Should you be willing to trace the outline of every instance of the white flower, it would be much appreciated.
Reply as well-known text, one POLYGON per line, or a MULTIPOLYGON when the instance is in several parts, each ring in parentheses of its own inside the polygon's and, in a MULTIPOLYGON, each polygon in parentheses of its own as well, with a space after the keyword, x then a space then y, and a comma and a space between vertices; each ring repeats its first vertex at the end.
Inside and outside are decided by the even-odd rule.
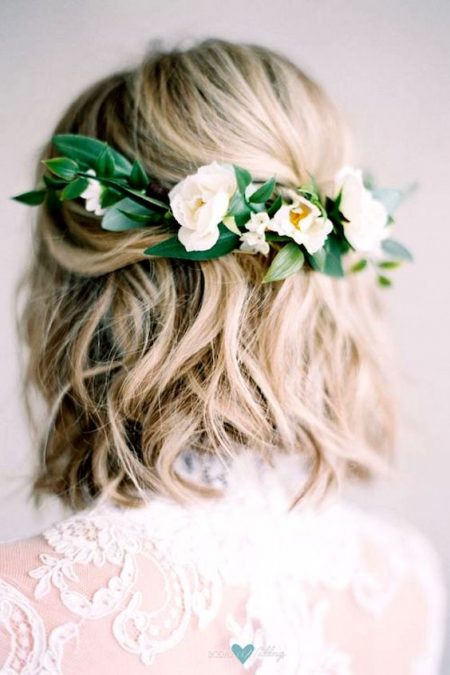
MULTIPOLYGON (((88 179, 88 185, 80 196, 86 200, 85 207, 87 211, 93 212, 97 215, 103 215, 107 210, 100 207, 100 198, 103 188, 99 181, 92 179, 88 179)), ((96 172, 92 169, 88 169, 86 173, 92 175, 96 175, 96 172)))
POLYGON ((270 216, 265 212, 258 213, 252 213, 250 219, 245 225, 248 231, 243 233, 239 238, 243 242, 240 247, 240 250, 249 253, 262 253, 265 255, 269 254, 270 247, 265 238, 265 232, 270 224, 270 216))
POLYGON ((264 234, 260 234, 254 231, 249 231, 241 234, 240 240, 243 242, 240 246, 240 250, 249 253, 261 253, 265 255, 269 253, 270 248, 269 244, 266 240, 264 234))
POLYGON ((240 238, 242 242, 240 246, 240 250, 247 253, 261 253, 265 255, 268 255, 270 248, 269 244, 266 240, 264 236, 256 232, 249 231, 242 234, 240 238))
POLYGON ((260 212, 258 213, 252 213, 249 221, 244 225, 249 231, 256 232, 259 234, 264 234, 265 230, 269 228, 270 224, 270 218, 267 212, 260 212))
POLYGON ((289 236, 299 244, 303 245, 311 255, 323 247, 328 235, 333 230, 333 223, 328 219, 323 217, 319 208, 304 197, 299 195, 291 190, 290 195, 293 203, 282 205, 271 220, 269 229, 276 231, 281 235, 289 236))
POLYGON ((361 170, 346 166, 338 172, 335 178, 334 191, 334 199, 342 189, 342 196, 339 209, 348 221, 343 223, 345 237, 355 250, 365 252, 376 252, 380 250, 381 241, 388 236, 390 229, 387 225, 388 214, 384 205, 373 197, 371 193, 364 185, 361 170))
POLYGON ((225 216, 228 210, 231 198, 236 191, 237 185, 233 168, 214 161, 210 164, 200 167, 196 173, 188 176, 172 188, 169 194, 170 205, 175 218, 181 226, 177 233, 180 241, 188 251, 197 250, 206 250, 214 246, 220 234, 218 226, 225 216))

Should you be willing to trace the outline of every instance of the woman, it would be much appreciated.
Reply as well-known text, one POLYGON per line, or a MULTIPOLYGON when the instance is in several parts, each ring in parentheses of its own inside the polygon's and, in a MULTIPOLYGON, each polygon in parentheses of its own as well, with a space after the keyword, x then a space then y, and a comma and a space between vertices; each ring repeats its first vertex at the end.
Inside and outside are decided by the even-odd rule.
POLYGON ((5 673, 258 673, 358 675, 438 672, 443 636, 443 585, 437 556, 425 537, 405 522, 360 510, 342 497, 340 488, 352 479, 368 480, 391 466, 395 421, 380 287, 395 259, 382 262, 391 222, 386 209, 363 184, 360 172, 350 168, 349 136, 337 111, 321 89, 286 58, 260 47, 208 40, 186 50, 149 53, 136 70, 114 74, 90 87, 67 109, 43 154, 46 170, 44 189, 21 201, 36 203, 48 199, 39 209, 34 257, 23 284, 27 297, 22 316, 22 336, 28 348, 27 391, 38 390, 48 407, 40 423, 41 461, 33 494, 55 494, 75 512, 36 537, 3 544, 0 555, 1 657, 5 673), (91 167, 92 149, 101 149, 91 167))

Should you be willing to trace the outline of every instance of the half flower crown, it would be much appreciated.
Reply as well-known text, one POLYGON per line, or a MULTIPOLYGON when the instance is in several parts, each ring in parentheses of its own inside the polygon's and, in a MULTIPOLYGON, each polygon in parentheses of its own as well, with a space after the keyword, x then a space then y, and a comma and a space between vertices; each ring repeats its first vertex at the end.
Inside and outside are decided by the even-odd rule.
POLYGON ((361 170, 346 166, 339 171, 325 191, 321 191, 312 177, 309 184, 293 189, 282 188, 274 177, 259 185, 254 184, 251 174, 244 168, 214 161, 183 179, 169 191, 151 180, 139 160, 131 161, 106 143, 94 138, 76 134, 63 134, 52 137, 52 144, 62 156, 42 161, 49 173, 43 176, 44 185, 39 189, 17 195, 12 198, 33 207, 47 201, 50 206, 59 206, 61 201, 84 198, 86 210, 102 217, 101 228, 116 232, 164 224, 173 232, 169 238, 144 250, 144 255, 193 260, 210 260, 232 252, 268 255, 271 247, 277 251, 263 278, 264 283, 283 279, 300 270, 305 264, 313 270, 337 277, 362 270, 370 264, 376 269, 378 281, 382 286, 392 285, 385 271, 399 266, 402 261, 412 261, 412 256, 404 246, 391 238, 394 211, 398 203, 410 190, 376 189, 364 179, 361 170), (359 253, 358 259, 345 269, 343 257, 351 251, 359 253))

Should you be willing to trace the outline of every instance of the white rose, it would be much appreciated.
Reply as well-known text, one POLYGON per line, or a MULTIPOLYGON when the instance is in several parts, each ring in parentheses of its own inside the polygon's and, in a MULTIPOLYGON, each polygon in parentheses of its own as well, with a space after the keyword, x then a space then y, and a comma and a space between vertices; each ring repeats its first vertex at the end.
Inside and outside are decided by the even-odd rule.
POLYGON ((355 250, 365 252, 377 252, 380 248, 381 241, 387 237, 390 230, 387 226, 388 214, 384 205, 373 197, 371 193, 364 185, 361 170, 346 166, 341 169, 335 178, 334 199, 342 189, 342 196, 339 209, 348 221, 343 223, 344 232, 347 239, 355 250))
POLYGON ((200 167, 196 173, 188 176, 172 188, 169 194, 170 205, 175 218, 181 226, 178 232, 178 238, 187 251, 198 250, 206 250, 214 246, 220 234, 218 226, 227 213, 231 198, 236 191, 237 185, 233 168, 213 161, 211 164, 200 167))
MULTIPOLYGON (((97 215, 103 215, 107 210, 100 207, 100 199, 103 189, 103 188, 99 181, 91 179, 88 179, 88 185, 80 196, 86 200, 85 207, 87 211, 93 212, 97 215)), ((97 175, 93 169, 89 169, 85 172, 91 175, 97 175)))
POLYGON ((303 245, 311 255, 323 247, 328 235, 333 230, 333 223, 328 219, 323 217, 319 208, 303 197, 292 191, 291 193, 292 204, 283 204, 275 214, 270 223, 269 229, 276 231, 281 235, 289 236, 299 244, 303 245))

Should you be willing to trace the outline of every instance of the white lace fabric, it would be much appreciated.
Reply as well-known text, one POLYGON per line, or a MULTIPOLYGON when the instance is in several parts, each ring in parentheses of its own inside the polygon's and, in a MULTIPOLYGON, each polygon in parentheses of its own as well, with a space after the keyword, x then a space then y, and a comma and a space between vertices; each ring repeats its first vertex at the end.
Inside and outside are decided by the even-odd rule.
POLYGON ((396 518, 366 512, 339 498, 320 508, 299 508, 287 513, 293 486, 297 491, 307 469, 294 457, 282 456, 273 467, 266 466, 249 451, 228 465, 186 450, 176 468, 192 480, 224 488, 224 497, 213 502, 204 498, 186 508, 164 497, 154 497, 141 509, 125 509, 103 502, 53 525, 37 537, 0 545, 0 672, 7 674, 71 674, 136 673, 217 675, 247 672, 257 675, 437 675, 440 671, 446 614, 445 589, 440 561, 428 540, 414 527, 396 518))

